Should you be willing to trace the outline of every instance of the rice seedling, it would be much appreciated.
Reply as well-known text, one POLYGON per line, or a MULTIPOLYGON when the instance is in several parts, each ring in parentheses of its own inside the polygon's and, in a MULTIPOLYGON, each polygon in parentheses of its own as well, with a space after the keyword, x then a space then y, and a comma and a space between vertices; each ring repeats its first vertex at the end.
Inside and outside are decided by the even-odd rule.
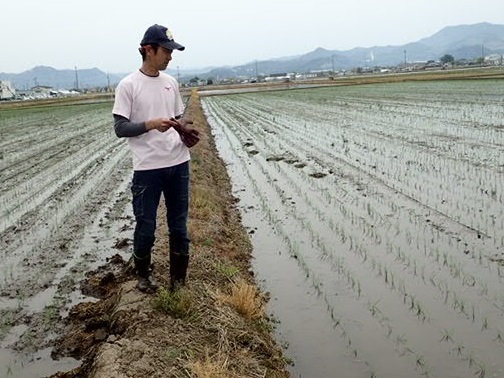
POLYGON ((462 344, 457 344, 457 346, 451 349, 449 353, 454 352, 457 354, 457 357, 463 357, 463 352, 465 348, 462 344))
POLYGON ((495 338, 495 340, 499 342, 500 343, 504 343, 504 337, 500 329, 498 329, 496 330, 497 334, 495 338))
POLYGON ((482 326, 481 329, 484 330, 488 329, 488 318, 486 317, 484 317, 482 322, 482 326))
POLYGON ((454 341, 453 336, 454 330, 452 329, 450 330, 444 329, 442 333, 442 337, 441 337, 440 341, 452 342, 453 343, 454 341))
POLYGON ((477 376, 477 378, 485 378, 486 374, 486 368, 484 364, 482 363, 478 363, 477 366, 477 368, 475 372, 475 376, 477 376))
POLYGON ((380 313, 381 313, 380 309, 378 307, 379 300, 376 301, 372 303, 370 302, 368 302, 368 308, 370 312, 373 316, 375 316, 380 313))

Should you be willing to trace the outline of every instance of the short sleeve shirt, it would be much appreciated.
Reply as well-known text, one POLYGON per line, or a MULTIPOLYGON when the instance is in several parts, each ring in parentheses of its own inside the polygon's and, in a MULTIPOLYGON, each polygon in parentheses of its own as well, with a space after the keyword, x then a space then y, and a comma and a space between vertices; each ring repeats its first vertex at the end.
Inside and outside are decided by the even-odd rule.
MULTIPOLYGON (((122 116, 133 122, 144 122, 150 119, 159 118, 172 118, 184 113, 184 105, 179 90, 178 82, 171 76, 162 72, 156 77, 151 77, 137 71, 122 79, 115 90, 115 101, 112 113, 122 116)), ((182 143, 179 134, 171 127, 165 133, 157 130, 151 130, 141 135, 128 138, 128 142, 133 155, 133 170, 149 170, 174 166, 190 160, 189 149, 182 143)))

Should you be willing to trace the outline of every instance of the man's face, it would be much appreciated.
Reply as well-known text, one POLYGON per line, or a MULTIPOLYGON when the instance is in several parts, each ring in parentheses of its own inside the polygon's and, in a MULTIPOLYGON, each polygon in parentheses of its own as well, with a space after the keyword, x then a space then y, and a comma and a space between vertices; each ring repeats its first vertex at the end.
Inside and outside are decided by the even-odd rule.
POLYGON ((161 46, 160 45, 156 51, 149 45, 147 52, 153 66, 159 70, 165 70, 172 59, 173 50, 167 49, 161 46))

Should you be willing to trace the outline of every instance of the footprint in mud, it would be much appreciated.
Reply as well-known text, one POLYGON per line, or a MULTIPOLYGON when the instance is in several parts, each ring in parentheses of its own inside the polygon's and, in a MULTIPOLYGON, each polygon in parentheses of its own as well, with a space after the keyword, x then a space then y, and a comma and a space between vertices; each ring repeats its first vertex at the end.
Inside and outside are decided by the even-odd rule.
POLYGON ((271 161, 275 161, 276 162, 281 161, 285 159, 285 157, 281 155, 274 155, 269 157, 265 160, 269 162, 271 161))
POLYGON ((309 176, 315 178, 322 178, 328 175, 326 173, 318 172, 313 172, 315 173, 310 173, 309 176))

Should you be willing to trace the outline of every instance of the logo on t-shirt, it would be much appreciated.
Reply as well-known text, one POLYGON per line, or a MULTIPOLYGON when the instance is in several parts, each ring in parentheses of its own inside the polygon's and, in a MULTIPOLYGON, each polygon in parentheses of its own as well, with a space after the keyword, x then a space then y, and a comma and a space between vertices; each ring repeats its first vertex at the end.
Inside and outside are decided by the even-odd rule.
POLYGON ((165 87, 163 88, 169 91, 171 90, 171 87, 165 87))

